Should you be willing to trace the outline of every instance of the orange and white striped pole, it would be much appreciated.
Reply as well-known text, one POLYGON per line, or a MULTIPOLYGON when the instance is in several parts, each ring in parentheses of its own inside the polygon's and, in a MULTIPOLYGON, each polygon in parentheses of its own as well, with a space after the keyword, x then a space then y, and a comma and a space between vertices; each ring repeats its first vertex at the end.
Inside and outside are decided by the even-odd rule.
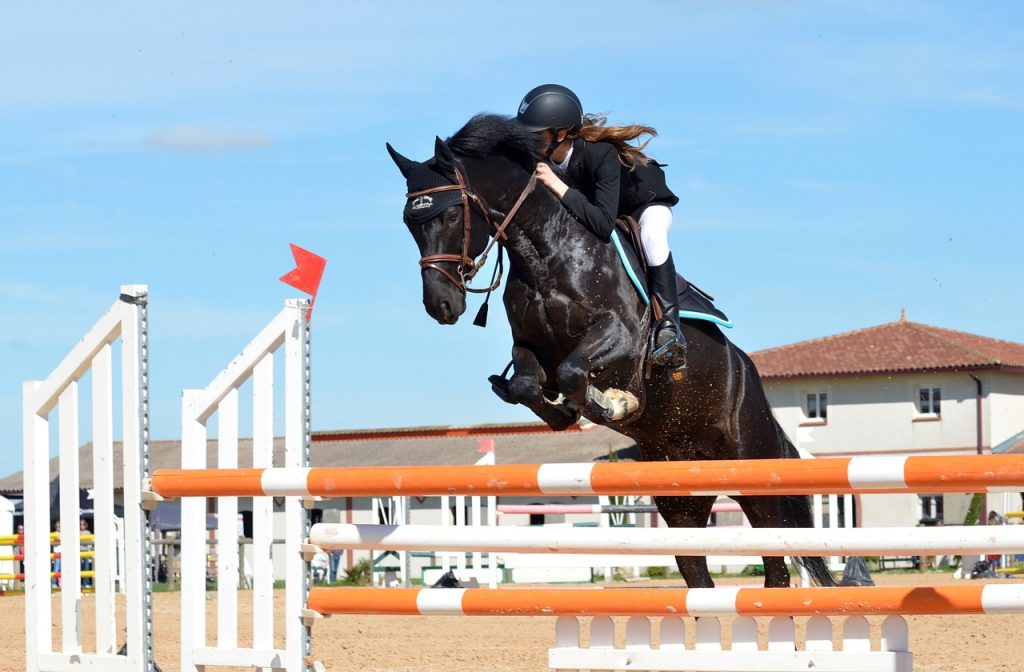
POLYGON ((536 588, 491 590, 484 589, 312 588, 308 602, 309 609, 320 614, 512 616, 763 616, 946 615, 1009 614, 1024 613, 1024 585, 984 585, 917 587, 748 588, 730 587, 703 589, 650 589, 642 588, 608 589, 536 588))
POLYGON ((1024 455, 912 456, 872 456, 847 458, 781 459, 734 461, 577 463, 528 465, 261 469, 158 470, 149 483, 153 492, 165 498, 204 496, 297 496, 356 497, 466 495, 534 496, 539 495, 734 495, 882 493, 961 493, 1016 491, 1024 488, 1024 455))

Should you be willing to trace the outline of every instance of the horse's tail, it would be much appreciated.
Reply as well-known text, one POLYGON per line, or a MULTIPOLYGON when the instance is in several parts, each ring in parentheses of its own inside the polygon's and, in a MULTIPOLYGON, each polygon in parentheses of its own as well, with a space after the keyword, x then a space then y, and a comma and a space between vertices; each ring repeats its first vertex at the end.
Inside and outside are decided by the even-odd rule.
MULTIPOLYGON (((783 523, 788 527, 797 527, 810 528, 814 527, 814 521, 811 497, 807 495, 781 495, 783 523)), ((837 583, 824 557, 795 557, 796 563, 806 570, 814 584, 820 586, 836 586, 837 583)), ((800 455, 777 421, 775 421, 775 426, 781 451, 786 457, 799 459, 800 455)))

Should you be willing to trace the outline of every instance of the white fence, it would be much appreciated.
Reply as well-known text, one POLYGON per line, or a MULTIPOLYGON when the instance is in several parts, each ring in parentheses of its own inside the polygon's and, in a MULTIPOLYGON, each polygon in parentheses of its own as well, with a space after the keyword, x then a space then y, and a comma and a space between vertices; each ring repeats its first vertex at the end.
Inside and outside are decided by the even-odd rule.
POLYGON ((147 287, 138 285, 121 287, 121 296, 45 380, 23 383, 25 565, 26 621, 26 667, 31 672, 85 669, 120 671, 153 670, 151 586, 147 568, 148 546, 147 527, 140 500, 143 479, 148 475, 147 287), (79 380, 89 372, 91 376, 95 556, 94 564, 96 651, 84 651, 80 627, 82 605, 81 576, 78 560, 63 563, 60 617, 62 636, 59 650, 53 646, 50 565, 50 415, 56 410, 59 451, 61 546, 67 549, 80 549, 79 380), (123 469, 124 501, 124 591, 126 598, 127 656, 116 655, 118 630, 115 614, 115 569, 118 565, 113 497, 115 468, 123 469), (113 439, 115 390, 120 391, 123 450, 117 465, 113 439), (121 385, 114 384, 113 345, 121 339, 121 385))

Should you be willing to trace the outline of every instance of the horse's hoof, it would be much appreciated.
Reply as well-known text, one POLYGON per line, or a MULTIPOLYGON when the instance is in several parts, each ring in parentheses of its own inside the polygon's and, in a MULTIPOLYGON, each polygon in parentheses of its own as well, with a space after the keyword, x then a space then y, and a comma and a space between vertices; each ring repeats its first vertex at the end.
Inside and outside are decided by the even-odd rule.
POLYGON ((509 383, 507 379, 497 375, 492 375, 487 379, 491 384, 492 391, 503 401, 510 404, 514 405, 518 403, 511 399, 508 387, 509 383))
POLYGON ((639 401, 636 396, 629 392, 615 389, 608 389, 604 394, 605 407, 602 413, 602 418, 606 421, 619 421, 629 416, 639 408, 639 401))
POLYGON ((573 417, 566 417, 562 418, 558 418, 553 420, 549 419, 546 422, 551 430, 558 432, 563 431, 573 426, 577 423, 577 419, 573 417))

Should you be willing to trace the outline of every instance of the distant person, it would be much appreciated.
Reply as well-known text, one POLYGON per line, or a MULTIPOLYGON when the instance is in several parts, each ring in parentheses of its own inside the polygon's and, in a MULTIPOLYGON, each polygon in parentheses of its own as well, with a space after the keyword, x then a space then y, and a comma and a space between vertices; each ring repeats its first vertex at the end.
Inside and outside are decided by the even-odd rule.
MULTIPOLYGON (((89 571, 93 569, 93 558, 89 557, 82 557, 80 560, 80 569, 84 571, 89 571)), ((80 538, 91 534, 87 522, 84 518, 80 518, 80 538)), ((94 543, 90 541, 81 544, 81 552, 91 551, 95 548, 94 543)), ((90 588, 94 585, 91 577, 83 577, 81 584, 83 588, 90 588)))
MULTIPOLYGON (((1000 569, 1002 556, 998 554, 990 554, 986 556, 989 569, 993 571, 1000 569)), ((1005 524, 1005 519, 998 513, 995 510, 991 510, 988 515, 987 522, 988 525, 1001 525, 1005 524)))
MULTIPOLYGON (((16 555, 24 556, 24 524, 18 524, 16 531, 18 537, 14 546, 13 544, 13 553, 16 555)), ((24 574, 24 560, 15 560, 15 571, 19 574, 24 574)))
POLYGON ((61 523, 59 519, 55 521, 53 531, 58 535, 53 541, 51 545, 51 552, 54 556, 51 562, 52 571, 51 584, 51 588, 59 588, 61 584, 60 578, 61 566, 61 541, 60 539, 61 523))
POLYGON ((338 580, 338 574, 340 567, 340 563, 343 551, 339 550, 334 550, 330 552, 329 562, 330 566, 329 569, 328 582, 333 582, 338 580))

